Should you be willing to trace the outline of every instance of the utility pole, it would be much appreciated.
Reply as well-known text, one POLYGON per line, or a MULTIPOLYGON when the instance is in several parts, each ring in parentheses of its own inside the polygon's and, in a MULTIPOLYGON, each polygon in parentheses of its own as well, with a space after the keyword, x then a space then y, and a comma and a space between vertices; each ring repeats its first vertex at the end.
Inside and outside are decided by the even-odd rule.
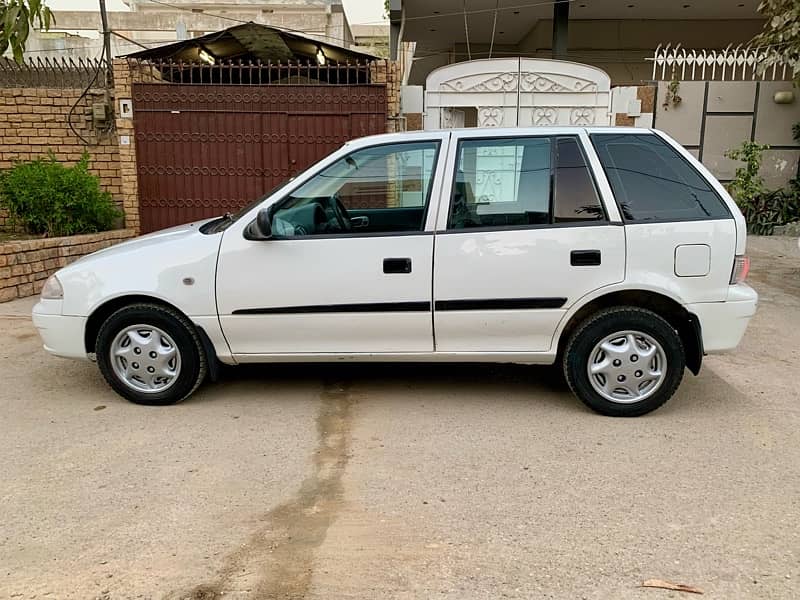
POLYGON ((113 67, 111 51, 111 32, 108 25, 108 18, 105 0, 99 0, 100 10, 103 32, 103 38, 105 57, 107 64, 106 88, 109 84, 113 73, 113 67))

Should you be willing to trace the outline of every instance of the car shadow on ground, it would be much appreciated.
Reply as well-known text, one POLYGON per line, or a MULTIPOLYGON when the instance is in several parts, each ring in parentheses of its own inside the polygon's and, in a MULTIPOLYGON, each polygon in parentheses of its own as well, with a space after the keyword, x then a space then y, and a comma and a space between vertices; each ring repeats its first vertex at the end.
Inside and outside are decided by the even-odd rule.
POLYGON ((483 363, 363 363, 356 362, 321 363, 278 363, 223 366, 220 381, 273 379, 290 380, 348 381, 369 384, 392 382, 419 385, 457 382, 462 385, 491 381, 496 384, 534 384, 552 391, 569 391, 560 369, 554 366, 483 363))
MULTIPOLYGON (((560 368, 556 366, 479 363, 349 363, 281 363, 223 366, 217 383, 207 382, 193 397, 187 400, 187 404, 211 402, 231 394, 261 400, 273 385, 278 390, 316 386, 321 390, 332 384, 343 384, 366 399, 387 396, 399 402, 415 401, 452 402, 493 402, 529 405, 539 411, 595 415, 571 393, 560 368)), ((683 381, 673 398, 651 415, 666 416, 684 415, 711 416, 715 414, 735 412, 737 406, 746 407, 749 399, 709 369, 705 367, 698 377, 685 370, 683 381)))
POLYGON ((554 366, 481 363, 317 363, 278 363, 231 366, 223 365, 218 382, 205 384, 200 391, 204 392, 200 401, 213 401, 214 397, 231 391, 242 392, 255 389, 261 385, 284 389, 295 386, 344 384, 356 392, 370 396, 388 394, 411 394, 418 398, 430 394, 436 396, 462 394, 473 399, 477 396, 495 400, 506 400, 519 397, 528 398, 543 397, 560 406, 571 406, 583 411, 583 407, 571 394, 560 369, 554 366))

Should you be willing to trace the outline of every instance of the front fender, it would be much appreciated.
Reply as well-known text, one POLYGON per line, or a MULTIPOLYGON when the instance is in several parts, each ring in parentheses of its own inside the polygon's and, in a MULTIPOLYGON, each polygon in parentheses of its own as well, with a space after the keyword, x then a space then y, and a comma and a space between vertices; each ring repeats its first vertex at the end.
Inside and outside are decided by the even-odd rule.
POLYGON ((72 316, 89 316, 98 306, 116 298, 129 295, 145 295, 160 299, 174 306, 189 317, 217 315, 215 293, 216 265, 222 234, 206 235, 195 230, 186 235, 169 235, 146 243, 144 238, 114 248, 113 252, 99 252, 61 270, 56 274, 64 289, 62 314, 72 316))

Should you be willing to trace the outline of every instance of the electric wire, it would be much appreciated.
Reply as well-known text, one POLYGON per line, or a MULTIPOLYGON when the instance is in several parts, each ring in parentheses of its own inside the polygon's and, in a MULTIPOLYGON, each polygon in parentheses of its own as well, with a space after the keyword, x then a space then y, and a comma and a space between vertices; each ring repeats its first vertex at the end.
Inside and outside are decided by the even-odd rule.
POLYGON ((496 0, 496 5, 494 13, 493 18, 492 34, 490 44, 488 58, 491 59, 492 57, 493 46, 494 42, 497 22, 499 3, 500 0, 496 0))
POLYGON ((468 57, 468 60, 472 60, 470 45, 469 36, 468 20, 466 8, 466 0, 463 0, 463 9, 464 23, 466 44, 468 57))

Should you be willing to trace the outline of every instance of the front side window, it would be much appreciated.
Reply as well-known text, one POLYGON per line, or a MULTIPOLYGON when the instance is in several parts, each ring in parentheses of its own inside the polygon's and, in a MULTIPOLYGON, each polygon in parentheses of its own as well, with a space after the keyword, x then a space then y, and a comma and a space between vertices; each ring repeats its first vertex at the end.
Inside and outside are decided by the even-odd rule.
POLYGON ((651 134, 593 134, 591 138, 626 222, 670 221, 729 218, 730 213, 720 198, 694 168, 671 147, 658 136, 651 134))
POLYGON ((273 213, 272 232, 278 237, 294 237, 339 234, 422 231, 439 145, 437 141, 391 144, 358 150, 339 160, 314 176, 284 199, 273 213))
POLYGON ((448 224, 448 230, 480 227, 520 227, 605 219, 605 215, 578 140, 571 136, 465 140, 459 143, 448 224))

